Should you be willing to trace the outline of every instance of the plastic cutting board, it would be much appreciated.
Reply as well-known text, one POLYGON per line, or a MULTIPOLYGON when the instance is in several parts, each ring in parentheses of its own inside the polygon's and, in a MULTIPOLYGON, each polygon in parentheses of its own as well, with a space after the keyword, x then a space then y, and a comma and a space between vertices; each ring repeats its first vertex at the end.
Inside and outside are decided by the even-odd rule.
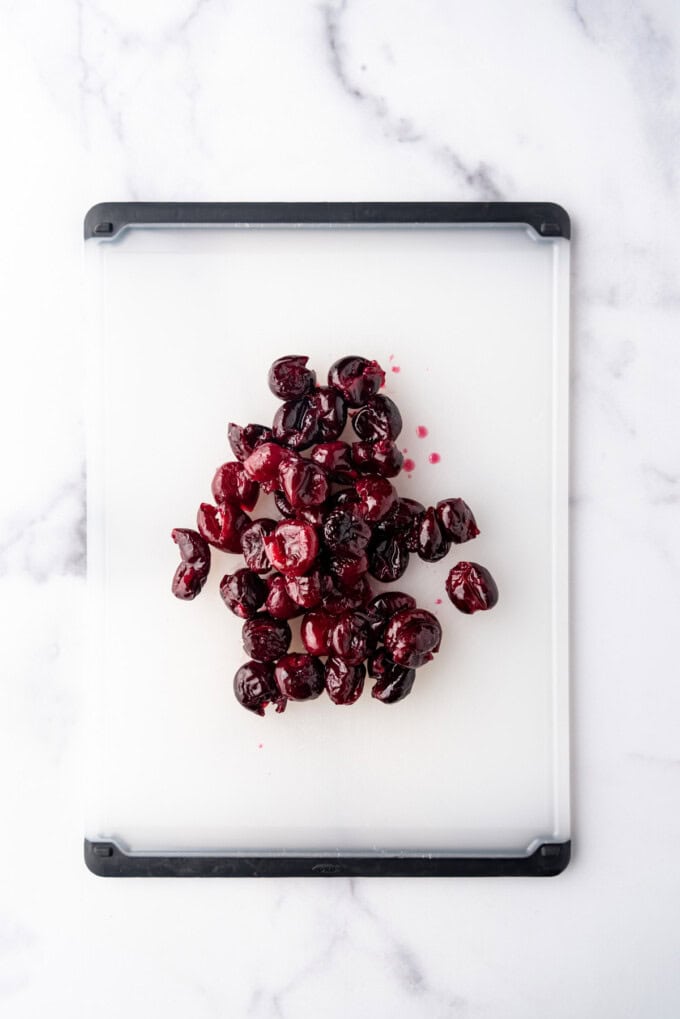
POLYGON ((90 788, 84 857, 92 870, 102 875, 387 875, 556 874, 569 860, 567 540, 569 218, 558 205, 404 204, 99 205, 85 220, 92 361, 88 483, 89 685, 92 692, 90 788), (210 481, 217 465, 233 458, 226 439, 227 421, 269 423, 278 404, 266 386, 270 361, 286 353, 308 353, 320 379, 337 357, 357 352, 378 359, 388 371, 386 393, 397 401, 405 423, 399 443, 416 466, 397 480, 400 493, 427 503, 460 495, 473 507, 482 534, 435 565, 413 560, 399 587, 439 615, 445 632, 441 653, 419 674, 411 697, 389 707, 370 698, 370 683, 356 706, 338 709, 325 696, 261 718, 244 711, 232 696, 232 676, 244 659, 239 622, 220 602, 219 579, 238 559, 218 552, 203 595, 188 604, 172 598, 169 584, 179 557, 169 535, 174 526, 194 527, 197 503, 210 500, 210 481), (500 587, 500 602, 492 612, 464 617, 447 602, 443 580, 457 558, 488 565, 500 587))

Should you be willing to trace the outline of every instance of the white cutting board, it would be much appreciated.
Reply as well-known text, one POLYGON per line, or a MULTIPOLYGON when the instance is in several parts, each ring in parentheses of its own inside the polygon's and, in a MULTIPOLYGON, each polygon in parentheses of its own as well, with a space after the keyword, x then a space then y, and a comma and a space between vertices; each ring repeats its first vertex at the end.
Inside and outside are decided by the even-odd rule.
POLYGON ((133 851, 244 852, 389 852, 526 854, 540 842, 569 839, 567 676, 567 436, 569 241, 539 238, 529 227, 406 227, 402 228, 137 228, 87 246, 93 304, 88 529, 91 635, 88 677, 93 693, 90 807, 86 834, 133 851), (244 711, 232 696, 232 676, 244 659, 239 623, 218 598, 218 580, 239 565, 236 557, 215 552, 209 581, 200 598, 185 604, 172 597, 169 584, 178 559, 169 531, 194 525, 197 504, 209 499, 214 468, 232 457, 226 438, 227 421, 269 423, 278 404, 265 384, 269 363, 285 353, 307 353, 321 380, 334 359, 353 352, 376 358, 387 368, 387 393, 399 404, 405 425, 399 443, 417 463, 411 477, 397 479, 400 492, 426 503, 461 495, 474 510, 482 534, 435 565, 414 558, 398 585, 439 616, 445 634, 436 660, 419 672, 412 696, 392 706, 371 699, 369 685, 355 707, 335 708, 325 696, 261 718, 244 711), (456 559, 476 560, 490 568, 500 588, 500 602, 492 612, 464 617, 447 602, 443 580, 456 559))

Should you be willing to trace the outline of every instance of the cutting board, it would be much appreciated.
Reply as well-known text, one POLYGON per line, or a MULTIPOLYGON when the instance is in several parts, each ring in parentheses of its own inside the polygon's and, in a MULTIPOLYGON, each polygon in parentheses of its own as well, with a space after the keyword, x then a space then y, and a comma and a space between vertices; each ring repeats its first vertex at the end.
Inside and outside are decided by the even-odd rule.
POLYGON ((102 205, 90 210, 85 222, 91 363, 88 482, 89 686, 91 705, 86 861, 99 874, 553 874, 569 859, 567 540, 569 219, 557 205, 460 204, 102 205), (378 359, 388 372, 385 393, 397 401, 405 424, 398 443, 415 466, 396 481, 400 494, 429 503, 461 496, 471 505, 482 533, 435 565, 413 560, 398 584, 439 617, 444 633, 440 654, 419 673, 412 695, 393 706, 377 702, 368 691, 352 708, 335 707, 326 696, 260 717, 244 711, 233 696, 232 677, 244 659, 239 622, 220 601, 219 579, 242 563, 218 551, 202 596, 187 604, 172 597, 169 584, 179 557, 169 535, 172 527, 194 527, 197 503, 209 500, 214 468, 233 457, 225 435, 228 421, 269 423, 279 403, 266 387, 269 363, 286 353, 305 353, 321 381, 335 359, 354 352, 378 359), (501 598, 493 611, 463 617, 446 599, 444 579, 458 558, 486 564, 497 580, 501 598))

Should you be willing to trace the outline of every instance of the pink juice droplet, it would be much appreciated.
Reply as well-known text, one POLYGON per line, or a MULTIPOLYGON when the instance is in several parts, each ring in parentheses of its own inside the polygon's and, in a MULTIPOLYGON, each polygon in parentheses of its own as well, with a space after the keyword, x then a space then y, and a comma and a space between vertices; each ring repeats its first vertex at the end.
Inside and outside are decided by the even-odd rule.
POLYGON ((403 465, 403 469, 408 473, 412 472, 415 468, 415 462, 410 458, 405 460, 403 465))
POLYGON ((394 358, 394 354, 390 354, 388 360, 391 362, 394 358))
POLYGON ((438 598, 435 600, 435 604, 438 605, 442 604, 442 600, 441 598, 438 598))
POLYGON ((263 744, 261 743, 258 744, 258 749, 259 749, 263 748, 263 744))
POLYGON ((395 365, 396 366, 392 366, 392 369, 391 369, 393 373, 399 373, 400 371, 400 367, 395 365))
POLYGON ((428 459, 431 464, 438 464, 441 459, 440 454, 434 452, 429 455, 428 459))
POLYGON ((416 431, 417 437, 421 439, 427 437, 428 433, 428 429, 422 425, 418 425, 416 431))

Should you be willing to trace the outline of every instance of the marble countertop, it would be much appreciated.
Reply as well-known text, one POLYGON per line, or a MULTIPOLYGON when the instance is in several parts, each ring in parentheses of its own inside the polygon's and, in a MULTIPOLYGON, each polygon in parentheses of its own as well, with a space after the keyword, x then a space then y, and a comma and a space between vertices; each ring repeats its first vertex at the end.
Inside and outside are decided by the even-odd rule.
POLYGON ((0 892, 0 1010, 4 1016, 193 1017, 495 1017, 675 1017, 680 1010, 677 849, 680 844, 677 631, 680 590, 678 392, 680 373, 680 179, 680 18, 672 0, 499 3, 275 0, 174 0, 153 4, 82 0, 0 2, 0 105, 5 145, 0 174, 4 199, 0 318, 3 353, 3 498, 0 502, 0 612, 3 659, 0 689, 0 766, 4 830, 0 892), (102 881, 85 871, 81 855, 85 731, 82 664, 85 545, 81 224, 86 208, 100 200, 247 200, 554 200, 568 208, 573 222, 572 570, 573 862, 556 880, 364 880, 102 881))

